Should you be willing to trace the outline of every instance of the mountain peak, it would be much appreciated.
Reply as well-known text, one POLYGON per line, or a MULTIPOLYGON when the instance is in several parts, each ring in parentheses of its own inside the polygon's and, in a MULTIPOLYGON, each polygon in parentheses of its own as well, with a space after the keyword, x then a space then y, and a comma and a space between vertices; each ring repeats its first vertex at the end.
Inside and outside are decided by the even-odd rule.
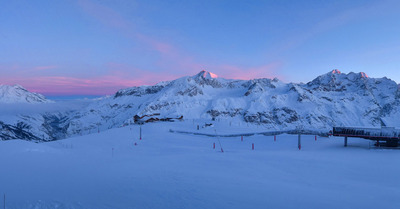
POLYGON ((364 78, 369 78, 369 77, 366 73, 362 72, 360 72, 361 77, 364 78))
POLYGON ((9 85, 0 85, 0 103, 45 103, 50 102, 52 101, 46 99, 43 95, 36 93, 30 92, 23 87, 23 86, 16 84, 11 86, 9 85))
POLYGON ((196 77, 201 77, 205 79, 214 79, 219 77, 215 74, 210 72, 209 72, 205 70, 202 70, 202 71, 198 73, 196 77))
POLYGON ((337 69, 333 69, 331 72, 331 74, 342 74, 340 73, 342 72, 337 69))

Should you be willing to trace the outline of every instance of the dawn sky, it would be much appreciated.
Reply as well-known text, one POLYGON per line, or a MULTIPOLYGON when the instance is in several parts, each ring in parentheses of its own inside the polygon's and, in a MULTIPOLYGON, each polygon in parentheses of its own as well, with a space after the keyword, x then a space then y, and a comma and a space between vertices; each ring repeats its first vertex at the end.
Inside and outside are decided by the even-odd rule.
POLYGON ((400 1, 395 0, 337 1, 286 1, 282 0, 260 1, 209 0, 189 1, 149 0, 58 0, 34 0, 0 0, 0 84, 20 84, 29 90, 49 95, 99 95, 112 94, 119 89, 139 85, 150 85, 163 81, 195 74, 204 69, 226 78, 250 79, 255 78, 278 78, 286 82, 307 82, 318 76, 336 68, 344 72, 364 72, 371 77, 388 77, 400 83, 400 1))

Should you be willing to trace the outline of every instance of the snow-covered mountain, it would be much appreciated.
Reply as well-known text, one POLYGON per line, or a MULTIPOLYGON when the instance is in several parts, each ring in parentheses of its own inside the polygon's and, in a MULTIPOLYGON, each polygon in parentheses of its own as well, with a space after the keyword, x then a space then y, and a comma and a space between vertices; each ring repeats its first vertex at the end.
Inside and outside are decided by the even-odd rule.
POLYGON ((72 135, 83 134, 116 127, 132 123, 134 115, 146 115, 159 113, 161 118, 169 117, 174 118, 181 116, 185 119, 195 119, 227 121, 227 122, 238 121, 261 124, 268 130, 292 129, 300 126, 311 129, 329 130, 333 126, 398 126, 400 119, 400 94, 398 84, 387 78, 370 78, 364 73, 342 73, 336 69, 307 83, 285 83, 277 79, 232 80, 221 78, 209 72, 202 71, 196 75, 184 77, 172 81, 162 82, 153 86, 142 86, 123 89, 115 93, 115 95, 92 103, 83 109, 68 113, 46 114, 39 117, 26 117, 18 122, 28 125, 31 129, 22 129, 28 132, 43 132, 44 138, 49 140, 67 137, 72 135))
POLYGON ((12 86, 8 85, 0 85, 0 103, 6 103, 10 104, 21 103, 28 103, 33 104, 42 103, 46 103, 51 102, 42 95, 37 93, 34 93, 30 92, 23 87, 17 84, 12 86))

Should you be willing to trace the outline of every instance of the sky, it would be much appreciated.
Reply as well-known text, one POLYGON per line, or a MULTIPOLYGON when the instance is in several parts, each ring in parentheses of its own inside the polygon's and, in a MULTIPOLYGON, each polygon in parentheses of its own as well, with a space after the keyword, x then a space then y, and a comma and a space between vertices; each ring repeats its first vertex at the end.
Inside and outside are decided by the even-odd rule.
POLYGON ((110 95, 123 88, 142 85, 153 85, 159 82, 197 74, 203 69, 229 79, 277 78, 285 82, 307 82, 334 69, 338 69, 344 73, 355 72, 364 72, 371 77, 387 77, 400 83, 400 0, 340 0, 336 1, 258 0, 251 1, 223 0, 182 1, 174 0, 43 0, 36 1, 26 0, 0 0, 0 84, 19 84, 31 91, 38 92, 48 96, 71 95, 110 95))

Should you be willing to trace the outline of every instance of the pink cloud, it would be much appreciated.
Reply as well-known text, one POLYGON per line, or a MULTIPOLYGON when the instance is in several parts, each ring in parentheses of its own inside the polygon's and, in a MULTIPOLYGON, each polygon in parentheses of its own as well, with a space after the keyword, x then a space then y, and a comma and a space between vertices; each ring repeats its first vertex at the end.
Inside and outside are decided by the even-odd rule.
POLYGON ((141 85, 141 82, 133 80, 123 79, 108 75, 109 76, 105 76, 93 78, 79 78, 73 77, 51 76, 44 76, 29 78, 30 79, 22 78, 8 79, 8 84, 13 84, 17 83, 23 86, 29 90, 35 92, 46 94, 63 95, 74 95, 79 94, 86 95, 84 94, 95 95, 105 95, 114 94, 118 89, 125 88, 129 86, 141 85))
POLYGON ((113 63, 108 63, 106 67, 110 69, 106 75, 82 78, 81 77, 65 76, 49 76, 37 75, 28 77, 22 76, 18 73, 10 74, 0 77, 0 83, 11 85, 15 84, 19 84, 31 91, 51 95, 74 95, 78 94, 85 95, 108 95, 113 94, 120 89, 136 86, 145 85, 153 85, 160 81, 170 80, 174 79, 174 76, 167 73, 159 73, 151 72, 131 67, 123 64, 113 63))

